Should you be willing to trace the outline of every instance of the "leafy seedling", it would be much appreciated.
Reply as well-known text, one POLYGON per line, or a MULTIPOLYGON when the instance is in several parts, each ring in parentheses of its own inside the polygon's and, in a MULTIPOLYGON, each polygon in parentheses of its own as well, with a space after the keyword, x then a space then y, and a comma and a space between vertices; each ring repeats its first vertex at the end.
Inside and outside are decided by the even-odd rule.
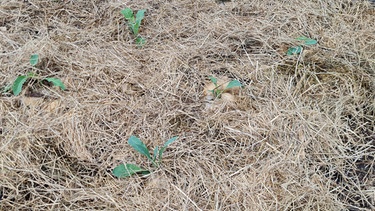
POLYGON ((237 87, 242 87, 242 84, 237 80, 233 80, 229 82, 226 86, 227 87, 222 88, 224 84, 218 84, 218 82, 217 78, 213 77, 214 76, 209 76, 209 78, 214 85, 215 87, 214 89, 210 90, 215 98, 220 98, 221 96, 226 90, 237 87))
MULTIPOLYGON (((176 141, 178 137, 174 137, 170 139, 160 148, 157 145, 153 151, 153 155, 151 156, 150 152, 146 146, 140 139, 135 136, 131 136, 128 140, 128 143, 130 146, 141 154, 147 157, 147 159, 151 162, 153 166, 157 168, 161 163, 163 154, 167 147, 172 143, 176 141)), ((150 173, 150 171, 142 168, 137 165, 131 164, 121 164, 119 165, 113 169, 113 175, 119 178, 129 177, 130 176, 134 174, 141 173, 142 175, 146 175, 150 173)))
POLYGON ((142 46, 146 43, 146 40, 144 38, 139 35, 139 31, 141 23, 144 18, 144 14, 146 10, 139 10, 136 14, 136 16, 134 16, 134 14, 133 10, 129 8, 124 8, 126 9, 121 10, 121 12, 127 21, 128 26, 136 38, 135 39, 137 45, 142 46))
POLYGON ((303 47, 301 46, 309 46, 317 44, 317 41, 313 39, 304 36, 300 36, 295 39, 303 43, 302 44, 298 46, 294 46, 289 48, 287 51, 287 55, 292 55, 299 54, 303 51, 303 47))
MULTIPOLYGON (((36 76, 34 72, 28 72, 27 74, 18 76, 15 80, 11 86, 6 86, 3 90, 3 92, 8 92, 11 88, 13 93, 16 96, 20 94, 22 90, 24 83, 29 79, 35 79, 40 82, 46 81, 51 83, 55 86, 59 87, 63 90, 67 89, 66 88, 62 81, 60 79, 51 77, 40 77, 36 76)), ((39 60, 39 55, 37 54, 32 54, 30 58, 30 62, 31 66, 35 67, 39 60)))

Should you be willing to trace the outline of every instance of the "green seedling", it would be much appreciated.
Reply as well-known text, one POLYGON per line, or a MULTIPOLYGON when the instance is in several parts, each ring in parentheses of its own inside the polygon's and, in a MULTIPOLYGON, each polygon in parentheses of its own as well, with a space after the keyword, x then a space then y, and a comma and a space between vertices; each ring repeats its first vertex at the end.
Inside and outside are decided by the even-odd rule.
POLYGON ((303 50, 303 46, 308 46, 317 44, 317 41, 313 39, 304 36, 300 36, 295 39, 303 43, 302 44, 297 46, 290 47, 287 52, 287 56, 288 55, 300 54, 303 50))
POLYGON ((211 90, 210 90, 215 98, 221 98, 221 96, 226 90, 237 87, 242 87, 242 84, 237 80, 233 80, 228 83, 226 87, 222 88, 224 84, 218 84, 218 82, 217 78, 213 77, 214 76, 209 76, 209 78, 211 81, 215 86, 215 88, 211 90))
MULTIPOLYGON (((16 96, 20 94, 22 90, 24 83, 29 79, 34 79, 37 81, 41 82, 46 81, 51 83, 55 86, 59 87, 63 90, 67 89, 66 88, 62 81, 60 79, 51 77, 38 77, 35 73, 31 72, 26 73, 28 74, 18 76, 15 80, 12 85, 9 85, 4 88, 3 87, 3 92, 7 92, 11 89, 14 95, 16 96)), ((30 65, 34 67, 38 62, 39 58, 38 54, 32 54, 30 58, 30 65)))
MULTIPOLYGON (((135 136, 131 136, 128 140, 128 144, 137 151, 143 155, 147 157, 147 159, 151 162, 153 166, 157 168, 161 163, 163 154, 167 147, 167 146, 176 141, 178 137, 174 137, 170 139, 160 148, 157 145, 153 151, 153 155, 151 156, 150 152, 146 146, 140 139, 135 136)), ((133 164, 121 164, 119 165, 113 169, 113 175, 119 178, 123 178, 131 176, 131 175, 139 173, 143 175, 146 175, 150 173, 150 171, 133 164)))
POLYGON ((135 39, 137 45, 142 46, 144 45, 146 41, 145 38, 144 38, 139 35, 139 31, 141 23, 144 17, 144 14, 146 10, 139 10, 136 14, 136 16, 134 16, 132 9, 128 8, 124 8, 126 9, 121 10, 121 12, 127 21, 128 26, 136 38, 135 39))

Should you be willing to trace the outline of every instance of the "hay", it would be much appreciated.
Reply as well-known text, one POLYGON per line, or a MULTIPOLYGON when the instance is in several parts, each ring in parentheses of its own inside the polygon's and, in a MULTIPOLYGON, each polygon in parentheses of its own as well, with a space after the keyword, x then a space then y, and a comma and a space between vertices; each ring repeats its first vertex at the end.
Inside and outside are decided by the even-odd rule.
POLYGON ((69 89, 64 92, 54 88, 30 83, 20 97, 3 93, 0 102, 0 210, 7 210, 375 210, 374 156, 375 152, 375 83, 374 70, 375 34, 374 7, 367 1, 251 1, 178 0, 165 2, 97 0, 83 1, 27 1, 3 0, 0 6, 0 47, 1 57, 0 86, 6 86, 19 75, 31 70, 27 60, 31 54, 38 53, 43 60, 38 66, 38 75, 60 77, 69 89), (178 135, 180 139, 166 150, 163 166, 148 176, 117 179, 110 173, 121 162, 140 164, 146 168, 150 165, 126 143, 130 135, 136 135, 150 147, 160 145, 170 137, 178 135), (213 109, 207 109, 203 89, 210 75, 240 80, 245 86, 236 96, 236 102, 230 104, 217 100, 213 109), (119 11, 125 7, 147 10, 140 34, 148 40, 143 48, 137 47, 119 11), (317 39, 319 44, 308 48, 302 56, 289 57, 285 55, 286 49, 295 44, 294 38, 302 35, 317 39))

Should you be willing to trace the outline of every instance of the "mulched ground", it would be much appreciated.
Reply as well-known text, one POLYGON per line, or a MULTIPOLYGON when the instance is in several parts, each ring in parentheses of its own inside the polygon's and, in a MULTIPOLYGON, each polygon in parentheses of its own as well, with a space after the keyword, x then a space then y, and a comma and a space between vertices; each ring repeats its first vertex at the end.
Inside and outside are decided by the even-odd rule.
POLYGON ((0 98, 0 210, 353 210, 375 210, 375 204, 375 132, 375 10, 369 1, 266 1, 171 0, 167 1, 67 0, 3 0, 0 6, 0 87, 4 88, 21 75, 31 71, 42 77, 56 77, 63 81, 68 90, 63 91, 46 83, 41 84, 34 80, 27 80, 20 95, 15 96, 10 92, 2 92, 0 98), (162 166, 155 168, 142 156, 128 145, 127 140, 132 135, 139 137, 150 148, 162 145, 169 137, 180 136, 166 151, 162 166), (127 6, 134 10, 147 9, 140 33, 148 42, 142 47, 138 47, 120 11, 127 6), (245 87, 231 92, 230 100, 206 98, 210 75, 224 81, 239 80, 245 87), (150 169, 152 173, 146 176, 136 175, 121 180, 113 176, 112 169, 122 163, 132 163, 150 169), (300 44, 295 38, 305 36, 319 41, 316 45, 306 46, 300 55, 286 56, 287 49, 300 44), (40 61, 34 68, 28 63, 31 54, 39 54, 40 61))

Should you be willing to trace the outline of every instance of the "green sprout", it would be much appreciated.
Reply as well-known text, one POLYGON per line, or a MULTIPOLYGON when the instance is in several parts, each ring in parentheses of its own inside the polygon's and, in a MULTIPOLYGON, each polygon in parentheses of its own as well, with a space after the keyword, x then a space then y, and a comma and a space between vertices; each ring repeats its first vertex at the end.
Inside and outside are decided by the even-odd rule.
POLYGON ((308 46, 317 44, 317 41, 313 39, 304 36, 301 36, 296 38, 296 40, 303 42, 302 43, 301 45, 290 47, 287 52, 287 56, 288 55, 300 54, 303 50, 303 47, 301 46, 308 46))
POLYGON ((211 81, 215 86, 215 88, 211 90, 210 90, 215 98, 221 98, 221 95, 227 90, 231 88, 238 87, 242 87, 242 84, 237 80, 233 80, 229 82, 225 88, 222 88, 224 84, 218 84, 218 82, 217 78, 213 77, 214 76, 209 76, 209 78, 211 81))
MULTIPOLYGON (((153 155, 151 156, 150 152, 146 146, 140 139, 135 136, 131 136, 128 140, 128 144, 137 151, 143 155, 147 157, 147 159, 151 162, 153 166, 157 168, 161 163, 163 154, 167 147, 167 146, 176 141, 178 137, 174 137, 170 139, 160 148, 157 145, 153 151, 153 155)), ((119 178, 123 178, 131 176, 131 175, 139 173, 143 175, 146 175, 150 173, 150 171, 133 164, 121 164, 119 165, 113 169, 113 175, 119 178)))
MULTIPOLYGON (((3 93, 7 92, 11 90, 15 96, 19 95, 21 93, 24 83, 29 79, 34 79, 40 82, 45 81, 52 83, 54 86, 58 86, 59 87, 63 90, 67 89, 66 88, 62 81, 60 79, 51 77, 38 77, 35 73, 31 72, 29 72, 24 75, 21 75, 17 77, 13 83, 13 84, 5 86, 2 90, 3 93)), ((32 54, 30 58, 30 63, 33 67, 38 63, 39 59, 39 55, 37 54, 32 54)))
POLYGON ((141 23, 144 17, 144 14, 146 10, 139 10, 136 14, 136 16, 134 16, 132 9, 128 8, 124 8, 126 9, 121 10, 121 12, 125 18, 127 20, 129 29, 130 29, 136 38, 135 39, 136 42, 138 46, 142 46, 146 43, 146 39, 139 35, 139 31, 141 23))

